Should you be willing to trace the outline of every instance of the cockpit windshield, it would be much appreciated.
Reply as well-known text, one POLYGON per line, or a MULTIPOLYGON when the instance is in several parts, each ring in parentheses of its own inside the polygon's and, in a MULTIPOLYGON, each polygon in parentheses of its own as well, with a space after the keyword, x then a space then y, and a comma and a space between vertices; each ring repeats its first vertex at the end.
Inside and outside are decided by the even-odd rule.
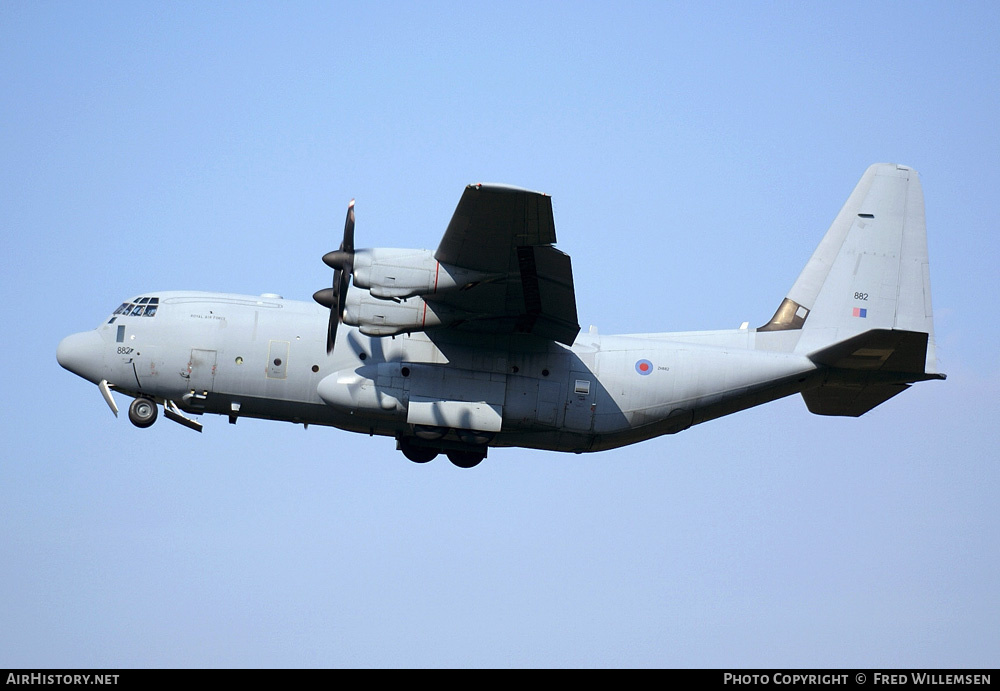
POLYGON ((112 320, 118 316, 133 316, 152 317, 156 314, 159 304, 159 297, 141 297, 129 302, 122 303, 114 312, 112 320))

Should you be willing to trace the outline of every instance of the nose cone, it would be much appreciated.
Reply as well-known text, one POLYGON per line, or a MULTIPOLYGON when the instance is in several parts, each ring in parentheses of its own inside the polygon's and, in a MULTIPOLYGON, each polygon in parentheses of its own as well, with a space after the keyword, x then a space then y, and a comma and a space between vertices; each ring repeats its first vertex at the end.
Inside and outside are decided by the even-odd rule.
POLYGON ((69 371, 90 381, 96 383, 104 378, 104 343, 97 331, 89 331, 73 334, 63 339, 57 349, 57 359, 60 365, 69 371))

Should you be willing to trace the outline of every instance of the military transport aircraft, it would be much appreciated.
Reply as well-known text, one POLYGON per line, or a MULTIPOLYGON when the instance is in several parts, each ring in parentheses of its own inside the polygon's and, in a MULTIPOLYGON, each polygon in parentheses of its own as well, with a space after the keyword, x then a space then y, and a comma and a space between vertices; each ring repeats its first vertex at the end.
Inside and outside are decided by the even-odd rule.
POLYGON ((811 413, 858 417, 919 381, 945 378, 936 365, 923 198, 918 172, 897 164, 875 164, 867 170, 772 318, 759 328, 614 336, 579 330, 570 258, 556 249, 551 199, 545 194, 508 186, 481 184, 467 186, 437 250, 354 249, 354 201, 349 206, 342 244, 322 259, 334 270, 332 287, 315 293, 316 305, 269 294, 257 296, 184 291, 150 291, 124 301, 98 329, 68 336, 58 346, 57 359, 64 368, 96 384, 113 413, 119 413, 112 390, 133 398, 128 417, 138 428, 152 425, 162 404, 166 417, 200 432, 201 424, 187 415, 219 413, 235 424, 242 416, 332 426, 355 432, 392 437, 407 459, 423 464, 443 452, 458 467, 475 467, 491 447, 512 446, 575 452, 604 450, 642 441, 799 392, 811 413))

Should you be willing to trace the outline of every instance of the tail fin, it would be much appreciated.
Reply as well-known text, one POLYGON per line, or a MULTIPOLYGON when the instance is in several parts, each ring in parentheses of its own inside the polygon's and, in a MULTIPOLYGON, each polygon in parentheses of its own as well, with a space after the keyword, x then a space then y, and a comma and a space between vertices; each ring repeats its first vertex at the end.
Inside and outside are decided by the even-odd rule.
POLYGON ((802 330, 794 349, 831 370, 829 382, 803 394, 811 411, 821 414, 859 415, 906 388, 908 382, 944 377, 937 373, 923 195, 918 173, 908 167, 892 164, 875 164, 868 168, 770 322, 758 331, 802 330))

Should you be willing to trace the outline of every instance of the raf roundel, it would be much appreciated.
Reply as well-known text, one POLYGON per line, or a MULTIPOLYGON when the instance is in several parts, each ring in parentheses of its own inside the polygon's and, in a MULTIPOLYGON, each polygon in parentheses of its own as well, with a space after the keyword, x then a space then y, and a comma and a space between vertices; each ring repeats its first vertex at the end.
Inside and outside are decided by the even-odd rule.
POLYGON ((652 363, 646 359, 642 359, 637 361, 635 365, 635 370, 641 375, 649 375, 653 370, 652 363))

